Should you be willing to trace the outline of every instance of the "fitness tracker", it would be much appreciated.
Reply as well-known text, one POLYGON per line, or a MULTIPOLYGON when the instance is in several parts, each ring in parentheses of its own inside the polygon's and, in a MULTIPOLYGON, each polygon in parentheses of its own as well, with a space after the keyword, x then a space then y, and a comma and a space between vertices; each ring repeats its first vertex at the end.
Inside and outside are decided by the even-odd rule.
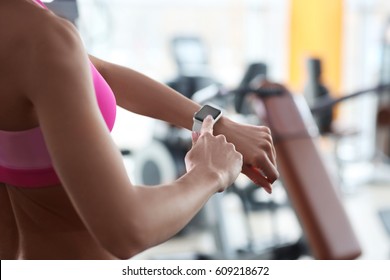
POLYGON ((209 105, 204 105, 199 111, 194 114, 193 121, 193 128, 192 130, 196 132, 200 132, 204 119, 209 115, 211 115, 213 117, 214 121, 214 123, 217 122, 222 115, 222 111, 209 105))

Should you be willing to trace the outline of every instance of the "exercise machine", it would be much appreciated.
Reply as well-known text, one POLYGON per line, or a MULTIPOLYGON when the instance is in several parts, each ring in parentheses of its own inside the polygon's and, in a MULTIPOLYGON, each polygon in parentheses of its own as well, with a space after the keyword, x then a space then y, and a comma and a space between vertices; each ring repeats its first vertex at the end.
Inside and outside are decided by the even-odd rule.
POLYGON ((284 86, 266 81, 262 81, 256 90, 248 94, 255 111, 269 126, 273 134, 274 143, 278 156, 278 167, 280 171, 283 183, 287 191, 290 200, 300 222, 311 252, 316 259, 356 259, 361 253, 361 249, 342 202, 341 197, 322 159, 313 137, 307 127, 293 97, 284 86))

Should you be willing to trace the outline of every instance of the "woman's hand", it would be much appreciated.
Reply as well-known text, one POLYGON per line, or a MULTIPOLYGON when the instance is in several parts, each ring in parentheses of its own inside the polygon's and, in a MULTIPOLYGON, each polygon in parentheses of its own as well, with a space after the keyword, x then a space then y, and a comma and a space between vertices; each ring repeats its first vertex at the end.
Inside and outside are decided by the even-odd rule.
POLYGON ((216 173, 219 180, 219 187, 218 191, 223 191, 232 184, 240 173, 243 165, 243 158, 241 154, 236 151, 235 147, 232 143, 228 143, 224 135, 213 136, 213 120, 211 116, 208 116, 204 121, 200 133, 193 132, 192 138, 193 140, 193 145, 191 149, 186 155, 185 160, 187 171, 189 171, 193 168, 203 168, 206 176, 211 172, 214 176, 216 173))
POLYGON ((263 126, 256 126, 236 123, 226 118, 222 118, 218 123, 218 127, 216 127, 216 132, 225 135, 228 141, 234 144, 238 152, 240 152, 243 156, 243 161, 242 173, 251 179, 254 183, 263 187, 268 193, 272 193, 272 184, 280 176, 276 166, 276 154, 272 138, 270 128, 263 126))

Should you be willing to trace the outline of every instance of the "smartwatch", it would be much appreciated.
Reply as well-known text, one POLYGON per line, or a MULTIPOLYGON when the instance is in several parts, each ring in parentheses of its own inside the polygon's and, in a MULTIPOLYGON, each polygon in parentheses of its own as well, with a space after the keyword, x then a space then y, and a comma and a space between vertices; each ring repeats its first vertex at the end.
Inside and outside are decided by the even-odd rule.
POLYGON ((196 132, 200 132, 204 119, 209 115, 211 115, 213 117, 214 121, 214 123, 217 122, 222 115, 222 111, 221 110, 216 108, 209 105, 204 105, 199 111, 194 114, 193 121, 193 126, 192 130, 196 132))

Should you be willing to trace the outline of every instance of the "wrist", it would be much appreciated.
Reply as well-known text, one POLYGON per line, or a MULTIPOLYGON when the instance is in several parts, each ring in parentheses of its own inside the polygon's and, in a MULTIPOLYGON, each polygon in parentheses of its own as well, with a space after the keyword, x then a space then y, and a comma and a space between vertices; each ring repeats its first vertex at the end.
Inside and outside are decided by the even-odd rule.
POLYGON ((236 150, 242 154, 243 154, 245 160, 245 151, 244 153, 245 148, 242 144, 242 140, 243 130, 244 127, 240 124, 228 118, 223 116, 219 121, 214 127, 214 135, 219 135, 221 134, 225 136, 227 141, 228 142, 232 143, 235 147, 236 150))
POLYGON ((201 186, 203 188, 208 187, 209 194, 211 195, 218 191, 221 187, 223 184, 223 180, 220 173, 213 170, 212 171, 209 167, 205 166, 197 165, 187 172, 185 177, 187 177, 187 179, 191 180, 191 185, 201 186))
POLYGON ((214 135, 221 135, 219 134, 225 135, 225 136, 229 142, 231 141, 230 136, 231 133, 234 128, 235 122, 224 116, 222 116, 218 122, 214 125, 214 135))

